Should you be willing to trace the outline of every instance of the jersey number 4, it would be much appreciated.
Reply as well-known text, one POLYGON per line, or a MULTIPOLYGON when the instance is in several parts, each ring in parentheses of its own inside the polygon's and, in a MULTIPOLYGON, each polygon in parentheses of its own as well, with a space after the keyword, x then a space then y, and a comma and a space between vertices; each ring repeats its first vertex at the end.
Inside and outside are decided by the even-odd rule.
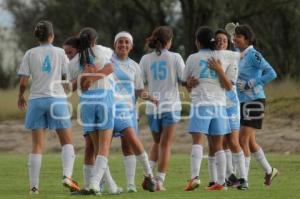
POLYGON ((165 80, 167 76, 168 71, 167 66, 167 62, 165 61, 158 61, 160 62, 156 62, 152 63, 151 68, 152 76, 154 80, 165 80))
POLYGON ((200 68, 200 72, 199 76, 200 80, 202 78, 217 79, 217 73, 213 70, 208 67, 208 62, 204 60, 200 60, 199 64, 200 68))
POLYGON ((43 63, 42 67, 42 71, 48 73, 48 75, 51 71, 52 67, 51 66, 50 57, 47 55, 44 60, 43 63))

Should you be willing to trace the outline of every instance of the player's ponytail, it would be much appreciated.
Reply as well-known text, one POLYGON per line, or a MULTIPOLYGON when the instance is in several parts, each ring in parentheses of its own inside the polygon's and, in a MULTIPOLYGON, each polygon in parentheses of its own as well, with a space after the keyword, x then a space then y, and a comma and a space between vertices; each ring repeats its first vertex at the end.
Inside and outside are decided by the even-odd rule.
POLYGON ((173 36, 173 32, 171 28, 167 26, 161 26, 159 27, 158 27, 153 31, 151 36, 146 40, 149 48, 155 50, 158 56, 159 55, 161 54, 161 50, 165 48, 169 41, 171 41, 171 40, 173 36))
POLYGON ((44 43, 42 42, 47 42, 50 36, 53 36, 54 34, 52 23, 49 21, 39 21, 35 27, 34 32, 33 32, 35 37, 36 37, 38 41, 44 43))
POLYGON ((207 26, 203 26, 199 28, 196 33, 196 39, 199 44, 200 44, 202 49, 207 48, 211 50, 214 50, 215 43, 214 40, 214 33, 212 29, 209 27, 207 26))
POLYGON ((80 31, 78 39, 78 50, 80 61, 80 65, 83 66, 86 64, 93 64, 92 57, 96 57, 95 56, 92 50, 92 45, 96 42, 98 35, 98 33, 92 28, 84 28, 80 31))

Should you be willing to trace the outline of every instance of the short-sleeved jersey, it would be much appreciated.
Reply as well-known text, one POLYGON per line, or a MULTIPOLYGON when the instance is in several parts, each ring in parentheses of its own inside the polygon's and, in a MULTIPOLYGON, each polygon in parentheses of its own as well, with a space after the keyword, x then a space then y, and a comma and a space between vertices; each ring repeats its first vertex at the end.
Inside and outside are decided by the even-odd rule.
POLYGON ((238 79, 245 80, 243 81, 255 80, 255 84, 253 88, 248 90, 242 91, 238 90, 239 101, 244 102, 255 100, 258 99, 264 99, 265 95, 263 87, 268 83, 277 77, 276 73, 272 67, 263 57, 253 46, 250 46, 242 52, 241 58, 239 64, 239 70, 238 79))
POLYGON ((37 47, 31 49, 26 52, 23 58, 18 71, 18 75, 25 76, 29 76, 32 78, 32 82, 30 90, 30 94, 29 99, 32 99, 46 97, 67 97, 62 86, 62 75, 65 74, 68 78, 68 72, 67 67, 68 63, 68 59, 63 49, 56 47, 50 44, 46 45, 41 45, 37 47))
POLYGON ((189 56, 186 62, 186 67, 184 73, 183 80, 186 82, 189 76, 193 76, 199 79, 199 83, 196 87, 192 89, 191 96, 191 101, 193 105, 199 106, 203 105, 207 106, 208 105, 212 105, 225 106, 226 104, 225 89, 221 87, 220 82, 218 78, 218 74, 213 70, 208 67, 208 59, 213 57, 221 61, 221 65, 226 74, 231 73, 232 68, 229 68, 231 61, 230 57, 234 57, 239 55, 233 52, 229 51, 212 51, 208 49, 201 49, 200 51, 189 56))
MULTIPOLYGON (((115 98, 117 102, 120 102, 131 110, 135 108, 135 104, 136 100, 135 95, 135 90, 140 90, 144 89, 144 86, 140 67, 135 61, 129 58, 123 61, 119 60, 116 54, 114 54, 111 59, 111 61, 114 67, 114 71, 113 75, 115 80, 115 98)), ((120 103, 117 103, 117 109, 119 104, 120 103)))
MULTIPOLYGON (((92 59, 93 64, 97 65, 98 69, 102 69, 107 63, 110 63, 109 59, 105 58, 110 56, 109 55, 109 54, 97 45, 98 46, 93 47, 92 49, 95 56, 92 59)), ((79 57, 78 53, 72 60, 71 59, 68 66, 70 73, 70 79, 73 80, 78 78, 81 73, 84 67, 80 65, 79 57)), ((108 90, 112 90, 113 88, 113 78, 111 74, 109 75, 96 81, 89 89, 90 90, 103 89, 108 90)))
POLYGON ((148 84, 148 88, 150 96, 154 96, 159 100, 159 105, 158 110, 151 104, 147 104, 146 109, 146 113, 149 114, 178 111, 182 110, 181 109, 181 104, 179 92, 178 87, 178 82, 182 80, 183 71, 185 66, 182 57, 178 53, 174 53, 164 49, 159 56, 156 52, 149 53, 143 56, 140 62, 144 82, 148 84))

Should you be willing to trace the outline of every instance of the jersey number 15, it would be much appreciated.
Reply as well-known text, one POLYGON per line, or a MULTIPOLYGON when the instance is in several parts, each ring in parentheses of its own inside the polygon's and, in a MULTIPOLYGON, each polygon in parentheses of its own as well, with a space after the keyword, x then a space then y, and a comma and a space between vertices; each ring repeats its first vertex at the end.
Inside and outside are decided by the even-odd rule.
POLYGON ((167 66, 167 62, 165 61, 160 61, 152 63, 151 68, 152 76, 154 80, 165 80, 167 76, 168 71, 167 66))

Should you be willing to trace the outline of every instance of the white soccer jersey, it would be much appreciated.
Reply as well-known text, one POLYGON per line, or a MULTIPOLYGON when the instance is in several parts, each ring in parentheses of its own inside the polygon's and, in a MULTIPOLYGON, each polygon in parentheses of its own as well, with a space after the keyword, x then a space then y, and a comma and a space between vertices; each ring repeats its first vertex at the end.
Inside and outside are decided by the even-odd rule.
POLYGON ((226 71, 226 75, 230 73, 231 69, 227 70, 230 64, 231 64, 230 57, 236 55, 235 52, 227 51, 214 51, 203 49, 198 52, 189 56, 186 63, 186 67, 184 71, 184 75, 183 80, 186 81, 189 76, 193 76, 199 79, 199 85, 192 89, 191 96, 191 101, 193 105, 212 105, 225 106, 226 104, 225 89, 221 87, 218 77, 217 73, 213 70, 208 67, 208 62, 207 62, 209 58, 213 57, 220 60, 223 70, 226 71))
POLYGON ((19 75, 31 76, 32 80, 29 99, 32 99, 46 97, 67 97, 62 86, 62 76, 64 73, 68 77, 67 71, 68 59, 63 49, 54 46, 50 44, 47 45, 41 45, 37 47, 31 49, 26 52, 23 58, 20 66, 18 72, 19 75))
MULTIPOLYGON (((109 59, 105 58, 110 56, 109 55, 107 52, 103 51, 103 48, 100 48, 98 45, 92 48, 95 56, 94 61, 95 66, 96 64, 100 67, 97 69, 101 69, 108 63, 110 63, 109 59)), ((70 62, 68 66, 71 80, 77 79, 81 73, 84 67, 80 66, 79 54, 77 54, 70 62)), ((93 85, 88 89, 91 90, 99 89, 112 90, 113 88, 113 78, 111 74, 93 83, 93 85)))
POLYGON ((100 50, 103 54, 104 57, 108 60, 110 60, 113 54, 113 50, 110 48, 100 45, 96 45, 96 48, 100 50))
POLYGON ((226 71, 226 74, 229 79, 233 84, 233 86, 231 90, 226 92, 226 104, 227 108, 234 106, 239 106, 239 102, 237 94, 236 85, 237 80, 238 76, 238 66, 240 58, 240 54, 239 52, 227 51, 222 51, 224 61, 229 64, 229 65, 226 71))
POLYGON ((129 58, 128 58, 124 61, 119 60, 116 55, 117 54, 114 54, 111 59, 112 62, 114 67, 114 71, 113 75, 115 79, 116 86, 115 90, 116 100, 121 101, 121 100, 125 102, 130 109, 133 109, 135 106, 135 90, 140 90, 144 89, 144 86, 140 67, 135 61, 129 58))
POLYGON ((178 81, 182 81, 183 76, 183 71, 185 66, 182 57, 178 53, 174 53, 167 50, 162 50, 160 57, 154 52, 144 55, 141 60, 140 64, 142 71, 144 82, 148 83, 149 94, 156 97, 159 101, 159 105, 158 109, 151 104, 147 104, 146 109, 146 113, 149 114, 161 113, 175 111, 181 111, 181 106, 180 97, 178 89, 178 81))

